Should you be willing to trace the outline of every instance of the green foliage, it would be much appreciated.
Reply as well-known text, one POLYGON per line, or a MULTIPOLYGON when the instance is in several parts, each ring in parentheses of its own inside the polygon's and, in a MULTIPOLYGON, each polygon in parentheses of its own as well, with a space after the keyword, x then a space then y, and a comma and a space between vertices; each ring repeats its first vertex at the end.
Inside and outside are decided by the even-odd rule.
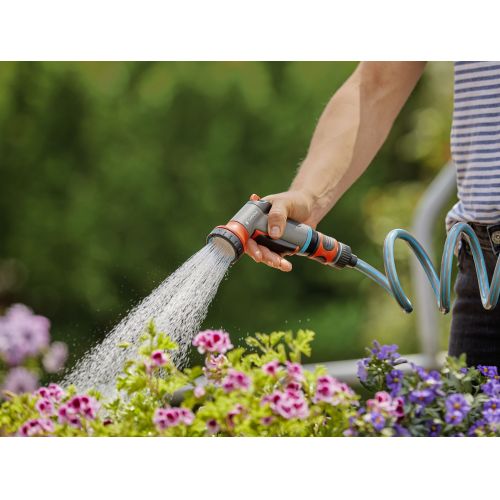
POLYGON ((308 355, 314 335, 311 331, 260 333, 246 340, 251 349, 236 348, 227 354, 206 353, 205 367, 197 366, 182 371, 177 369, 161 346, 173 346, 168 336, 158 332, 151 323, 143 336, 138 359, 127 361, 116 383, 117 395, 115 399, 104 401, 98 391, 91 391, 86 395, 77 395, 75 387, 69 387, 58 399, 52 399, 53 409, 45 413, 40 404, 48 400, 41 392, 18 395, 7 393, 8 400, 0 406, 0 435, 111 436, 346 436, 420 436, 437 435, 448 436, 465 435, 492 436, 500 433, 499 378, 495 367, 466 368, 464 356, 459 359, 449 358, 440 372, 428 372, 413 365, 404 373, 398 370, 397 381, 387 379, 404 362, 396 351, 397 346, 382 346, 375 342, 369 357, 359 362, 367 369, 361 379, 373 397, 360 406, 359 396, 345 384, 327 375, 325 367, 317 366, 313 371, 304 371, 297 361, 301 355, 308 355), (449 416, 457 409, 459 419, 453 422, 449 416))
MULTIPOLYGON (((286 386, 291 380, 282 365, 277 376, 265 373, 261 366, 270 361, 279 360, 284 364, 288 359, 297 360, 300 354, 308 355, 314 335, 311 331, 301 330, 295 335, 290 332, 274 332, 269 335, 260 334, 246 340, 250 346, 258 349, 260 353, 247 351, 241 347, 228 354, 228 362, 222 368, 223 372, 221 378, 209 373, 201 395, 196 391, 203 387, 198 385, 203 371, 200 365, 180 372, 170 360, 164 366, 156 366, 151 363, 151 353, 162 349, 169 350, 177 348, 164 333, 157 332, 152 322, 143 335, 139 359, 127 361, 116 385, 119 395, 114 400, 104 403, 96 419, 81 419, 81 426, 74 426, 50 416, 55 426, 53 434, 60 436, 199 436, 214 434, 221 436, 284 436, 341 435, 347 426, 349 416, 353 414, 357 397, 349 391, 341 395, 338 404, 334 407, 321 401, 313 403, 316 379, 326 371, 319 366, 314 373, 306 373, 299 392, 304 395, 310 405, 307 418, 282 418, 274 413, 268 404, 264 403, 265 397, 286 386), (173 396, 182 389, 182 407, 193 413, 193 421, 188 425, 180 424, 164 428, 155 423, 155 416, 158 408, 171 408, 173 396), (251 386, 247 389, 226 390, 220 381, 232 371, 243 373, 251 380, 251 386), (217 431, 209 431, 209 421, 217 421, 217 431)), ((15 434, 27 421, 42 418, 35 405, 41 396, 26 394, 18 396, 10 394, 9 400, 0 407, 0 434, 6 435, 15 434)), ((64 406, 75 394, 75 388, 71 386, 59 404, 64 406)), ((91 396, 101 400, 99 393, 91 392, 91 396)))

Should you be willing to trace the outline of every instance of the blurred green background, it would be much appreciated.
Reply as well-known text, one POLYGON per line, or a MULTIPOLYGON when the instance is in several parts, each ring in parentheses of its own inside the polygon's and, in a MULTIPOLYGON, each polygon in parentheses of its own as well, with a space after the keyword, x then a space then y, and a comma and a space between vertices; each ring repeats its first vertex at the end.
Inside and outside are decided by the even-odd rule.
MULTIPOLYGON (((356 62, 210 63, 0 63, 0 308, 21 301, 53 320, 52 337, 68 341, 73 361, 112 327, 136 303, 203 245, 207 231, 231 217, 252 193, 267 194, 286 190, 305 154, 316 123, 329 98, 355 68, 356 62)), ((225 327, 236 341, 256 331, 307 327, 317 331, 313 361, 359 357, 372 338, 399 343, 403 352, 418 351, 414 315, 407 316, 383 291, 354 271, 336 272, 305 259, 295 259, 293 273, 281 273, 244 258, 231 270, 212 306, 204 326, 225 327)), ((389 139, 367 172, 323 221, 318 229, 350 244, 360 257, 382 268, 381 244, 387 232, 394 227, 408 228, 419 196, 449 157, 449 135, 452 105, 452 63, 431 63, 395 125, 389 139)), ((409 254, 402 244, 398 265, 408 291, 409 254)), ((444 240, 444 220, 437 223, 438 240, 444 240)), ((441 320, 445 346, 448 320, 441 320)))

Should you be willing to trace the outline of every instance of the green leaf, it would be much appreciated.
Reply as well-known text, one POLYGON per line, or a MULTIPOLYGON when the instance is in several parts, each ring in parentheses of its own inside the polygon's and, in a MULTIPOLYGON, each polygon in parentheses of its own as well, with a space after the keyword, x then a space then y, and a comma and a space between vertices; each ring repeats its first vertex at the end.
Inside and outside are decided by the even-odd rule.
POLYGON ((161 333, 158 336, 156 343, 156 348, 159 349, 167 351, 172 350, 178 349, 178 344, 171 339, 167 334, 161 333))
POLYGON ((273 347, 284 337, 285 333, 281 331, 277 332, 272 332, 270 336, 270 343, 271 347, 273 347))
POLYGON ((246 344, 251 347, 259 348, 260 349, 262 347, 257 339, 253 337, 247 337, 245 340, 246 344))

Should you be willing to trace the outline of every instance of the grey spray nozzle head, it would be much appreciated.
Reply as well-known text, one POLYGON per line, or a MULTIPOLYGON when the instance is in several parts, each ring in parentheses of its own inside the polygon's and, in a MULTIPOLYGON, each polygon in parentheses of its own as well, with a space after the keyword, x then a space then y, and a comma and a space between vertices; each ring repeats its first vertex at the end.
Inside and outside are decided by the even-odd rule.
POLYGON ((262 200, 252 201, 246 203, 240 209, 231 219, 227 224, 218 226, 211 231, 207 237, 207 241, 217 238, 226 242, 233 248, 235 255, 234 262, 239 259, 245 250, 248 239, 252 237, 257 230, 261 232, 267 232, 267 214, 271 206, 269 202, 262 200))
POLYGON ((215 241, 223 246, 229 252, 231 248, 234 252, 234 258, 233 263, 237 261, 241 257, 244 252, 244 244, 237 235, 227 228, 223 226, 218 226, 212 230, 207 237, 207 243, 211 241, 215 241))

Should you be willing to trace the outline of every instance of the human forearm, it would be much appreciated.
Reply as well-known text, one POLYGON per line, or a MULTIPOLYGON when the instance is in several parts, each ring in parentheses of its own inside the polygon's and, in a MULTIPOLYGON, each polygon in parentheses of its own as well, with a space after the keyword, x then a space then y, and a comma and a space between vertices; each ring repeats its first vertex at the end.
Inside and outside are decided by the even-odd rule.
POLYGON ((366 62, 360 64, 353 74, 332 98, 322 114, 312 139, 308 153, 289 190, 304 192, 311 201, 311 213, 310 220, 314 223, 318 223, 369 165, 385 140, 397 115, 410 94, 423 71, 425 64, 417 62, 392 62, 386 63, 366 62))

